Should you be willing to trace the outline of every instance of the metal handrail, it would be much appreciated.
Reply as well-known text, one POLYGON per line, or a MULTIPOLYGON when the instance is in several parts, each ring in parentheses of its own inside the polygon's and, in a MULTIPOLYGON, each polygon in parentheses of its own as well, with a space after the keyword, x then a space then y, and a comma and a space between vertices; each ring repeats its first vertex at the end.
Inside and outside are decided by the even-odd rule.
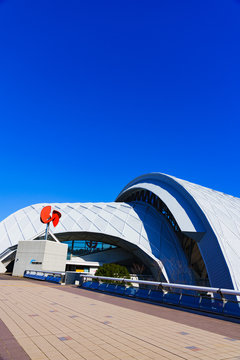
POLYGON ((0 260, 1 260, 6 257, 6 255, 10 254, 16 250, 17 249, 17 245, 14 245, 10 247, 5 250, 1 253, 0 254, 0 260))
POLYGON ((149 281, 139 280, 135 280, 123 278, 118 278, 108 277, 89 275, 83 275, 83 274, 79 276, 85 278, 90 278, 102 280, 107 280, 120 282, 129 283, 129 282, 138 284, 156 286, 163 288, 176 288, 185 290, 189 290, 203 292, 216 293, 230 295, 236 296, 240 296, 240 291, 235 291, 237 290, 219 288, 205 287, 191 285, 179 284, 160 282, 149 281))
POLYGON ((65 275, 65 272, 51 271, 34 270, 32 269, 30 269, 32 270, 28 269, 24 271, 24 273, 31 272, 37 273, 50 274, 65 275))

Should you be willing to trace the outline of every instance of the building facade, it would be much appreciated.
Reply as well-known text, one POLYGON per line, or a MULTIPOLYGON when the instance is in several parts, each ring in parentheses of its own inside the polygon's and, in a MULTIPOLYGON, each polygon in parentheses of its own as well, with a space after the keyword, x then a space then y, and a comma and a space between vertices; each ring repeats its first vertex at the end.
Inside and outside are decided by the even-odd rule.
POLYGON ((216 287, 235 289, 240 289, 240 199, 167 175, 159 173, 151 173, 139 177, 131 181, 120 193, 114 202, 108 203, 69 203, 37 204, 29 206, 18 211, 8 217, 0 223, 0 271, 4 272, 9 265, 14 259, 18 242, 26 240, 42 240, 44 236, 45 225, 40 222, 39 217, 42 208, 48 204, 63 214, 56 228, 50 228, 49 240, 60 242, 68 244, 67 268, 71 270, 77 268, 81 271, 87 271, 107 262, 114 262, 125 265, 129 268, 130 272, 141 273, 154 279, 178 283, 205 285, 216 287))

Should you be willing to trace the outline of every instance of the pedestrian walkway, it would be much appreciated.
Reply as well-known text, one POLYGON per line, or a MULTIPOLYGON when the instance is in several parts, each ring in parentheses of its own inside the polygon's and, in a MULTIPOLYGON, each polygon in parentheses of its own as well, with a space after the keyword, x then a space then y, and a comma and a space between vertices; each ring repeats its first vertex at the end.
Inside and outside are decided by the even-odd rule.
POLYGON ((0 318, 4 324, 9 330, 13 337, 10 342, 0 343, 0 359, 19 360, 23 359, 44 360, 48 359, 53 360, 107 360, 190 359, 216 359, 240 359, 240 325, 224 321, 162 307, 109 296, 105 294, 95 294, 83 289, 52 285, 45 286, 39 282, 24 280, 10 280, 0 280, 0 318), (217 329, 210 326, 208 331, 204 323, 215 324, 217 329), (11 346, 15 349, 13 356, 11 352, 11 346), (19 345, 23 348, 16 352, 19 345), (18 341, 14 346, 14 340, 18 341))

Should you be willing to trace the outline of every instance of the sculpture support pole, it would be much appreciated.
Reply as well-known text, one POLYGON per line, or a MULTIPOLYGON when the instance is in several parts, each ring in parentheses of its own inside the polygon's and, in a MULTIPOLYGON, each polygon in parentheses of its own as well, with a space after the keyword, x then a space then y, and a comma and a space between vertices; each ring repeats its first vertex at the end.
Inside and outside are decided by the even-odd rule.
POLYGON ((45 239, 46 241, 48 237, 49 227, 50 223, 47 223, 45 235, 45 239))

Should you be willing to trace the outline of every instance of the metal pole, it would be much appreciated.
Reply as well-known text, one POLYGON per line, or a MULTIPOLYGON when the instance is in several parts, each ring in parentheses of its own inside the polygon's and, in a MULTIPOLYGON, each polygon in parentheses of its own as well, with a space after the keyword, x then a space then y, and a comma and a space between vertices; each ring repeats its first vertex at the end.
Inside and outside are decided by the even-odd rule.
POLYGON ((49 227, 50 223, 47 223, 45 235, 45 239, 46 241, 48 237, 49 227))

